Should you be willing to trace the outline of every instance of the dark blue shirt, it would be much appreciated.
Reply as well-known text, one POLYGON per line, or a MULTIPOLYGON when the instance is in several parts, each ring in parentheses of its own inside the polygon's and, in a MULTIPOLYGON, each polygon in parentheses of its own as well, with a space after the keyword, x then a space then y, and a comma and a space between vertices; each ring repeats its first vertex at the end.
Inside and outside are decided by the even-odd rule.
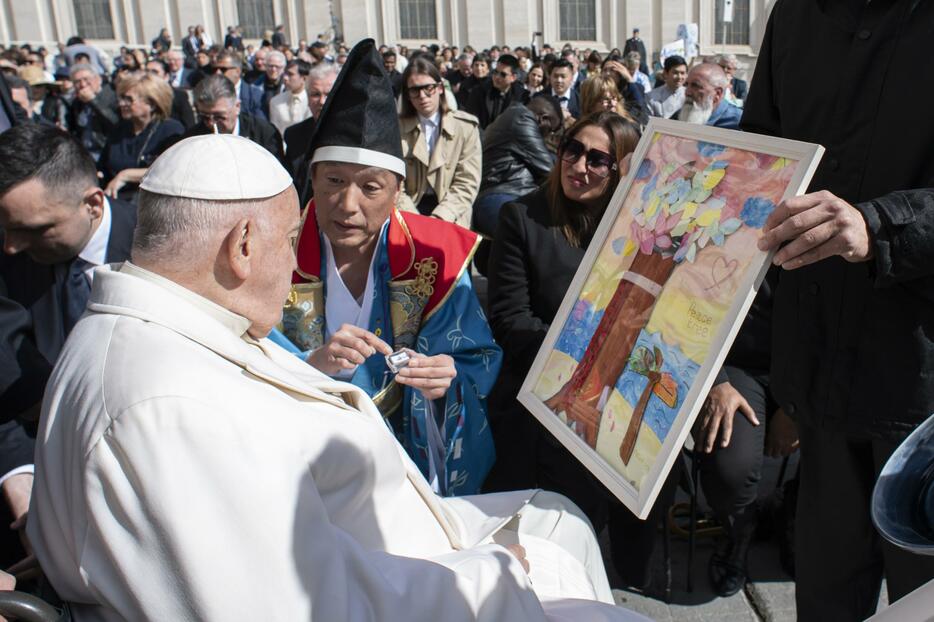
POLYGON ((105 145, 98 166, 104 177, 103 182, 105 186, 120 171, 131 168, 145 168, 151 165, 157 156, 185 132, 184 125, 173 119, 160 120, 153 120, 139 135, 134 135, 132 123, 128 120, 121 120, 105 145))

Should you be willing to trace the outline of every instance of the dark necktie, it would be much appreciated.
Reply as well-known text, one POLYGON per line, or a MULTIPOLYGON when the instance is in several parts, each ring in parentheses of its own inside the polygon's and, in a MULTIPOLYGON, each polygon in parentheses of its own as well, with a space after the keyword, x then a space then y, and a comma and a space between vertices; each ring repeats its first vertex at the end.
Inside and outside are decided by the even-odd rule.
POLYGON ((64 323, 66 337, 70 332, 85 310, 90 296, 91 286, 88 278, 85 274, 85 270, 93 265, 77 256, 69 267, 64 284, 64 323))

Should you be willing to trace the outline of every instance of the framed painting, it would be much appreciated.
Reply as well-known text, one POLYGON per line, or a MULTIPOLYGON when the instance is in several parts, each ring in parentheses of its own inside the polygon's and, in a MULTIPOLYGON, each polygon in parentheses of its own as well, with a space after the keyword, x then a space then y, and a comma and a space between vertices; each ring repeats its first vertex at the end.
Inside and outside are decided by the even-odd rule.
POLYGON ((804 192, 824 150, 817 145, 653 118, 633 154, 629 175, 620 182, 519 394, 519 401, 637 516, 645 519, 683 444, 769 266, 770 255, 756 248, 767 216, 782 200, 804 192))

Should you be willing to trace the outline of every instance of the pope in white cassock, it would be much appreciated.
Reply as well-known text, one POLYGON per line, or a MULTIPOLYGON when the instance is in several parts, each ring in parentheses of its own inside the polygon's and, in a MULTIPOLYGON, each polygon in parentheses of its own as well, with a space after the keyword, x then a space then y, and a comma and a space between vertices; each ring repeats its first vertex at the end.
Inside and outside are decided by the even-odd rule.
POLYGON ((452 498, 439 498, 397 441, 368 396, 353 384, 333 380, 265 338, 280 319, 295 262, 292 246, 299 228, 297 197, 288 174, 268 151, 237 136, 212 135, 186 139, 162 154, 143 179, 132 262, 98 269, 87 311, 70 335, 47 387, 37 442, 36 475, 28 533, 44 571, 77 620, 316 620, 320 621, 633 620, 641 617, 614 606, 593 531, 579 510, 564 498, 541 490, 452 498))

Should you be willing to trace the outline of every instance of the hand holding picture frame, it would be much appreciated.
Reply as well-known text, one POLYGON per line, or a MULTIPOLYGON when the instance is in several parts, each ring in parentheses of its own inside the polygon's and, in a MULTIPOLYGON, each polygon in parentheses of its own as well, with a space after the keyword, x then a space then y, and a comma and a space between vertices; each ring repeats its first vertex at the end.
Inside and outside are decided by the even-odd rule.
POLYGON ((637 516, 645 519, 685 440, 769 265, 770 256, 755 246, 767 217, 782 200, 804 192, 824 151, 819 145, 652 118, 633 155, 629 174, 618 186, 522 388, 518 399, 612 492, 637 516))

